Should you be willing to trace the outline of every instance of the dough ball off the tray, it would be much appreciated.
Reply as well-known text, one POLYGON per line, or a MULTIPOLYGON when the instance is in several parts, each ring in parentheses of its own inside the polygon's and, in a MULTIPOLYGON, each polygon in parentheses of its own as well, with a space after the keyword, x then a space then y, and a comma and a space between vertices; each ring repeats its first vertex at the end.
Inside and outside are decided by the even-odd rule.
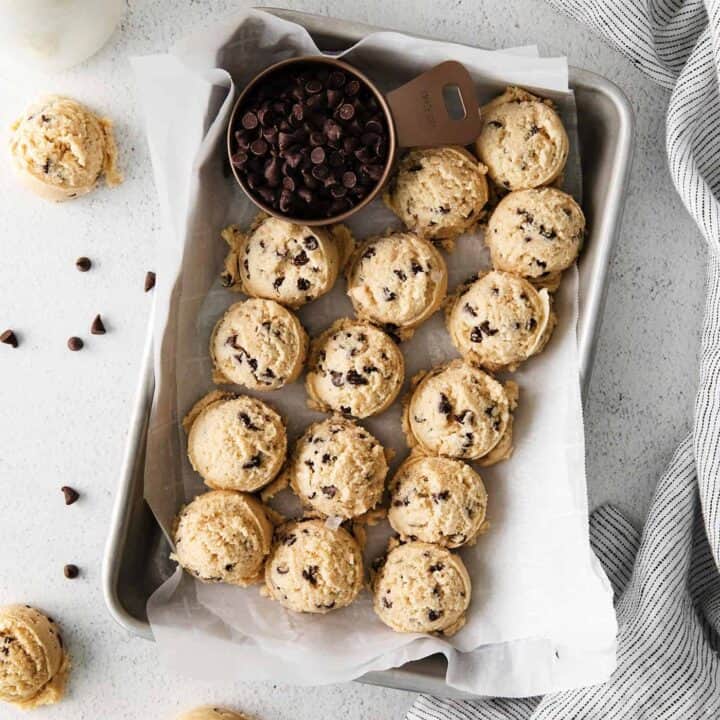
POLYGON ((462 147, 448 146, 439 148, 413 149, 403 155, 384 195, 384 201, 409 229, 423 237, 434 240, 454 239, 476 225, 488 200, 488 187, 485 174, 487 169, 462 147))
POLYGON ((489 176, 495 184, 509 190, 534 188, 550 184, 561 174, 566 164, 569 148, 568 137, 561 120, 551 104, 519 88, 511 87, 480 110, 483 123, 481 133, 476 142, 476 152, 487 168, 489 176))
POLYGON ((0 609, 0 700, 27 709, 55 703, 63 697, 70 666, 69 657, 65 651, 59 630, 54 621, 36 609, 23 605, 8 605, 0 609))
POLYGON ((329 292, 334 285, 353 244, 352 236, 347 228, 341 225, 319 228, 297 225, 278 218, 260 215, 245 233, 236 226, 230 226, 221 233, 230 247, 222 277, 223 284, 253 297, 270 299, 292 308, 296 308, 329 292))
POLYGON ((465 614, 471 600, 471 581, 461 557, 440 546, 421 542, 411 542, 399 545, 390 550, 375 575, 373 581, 374 605, 375 612, 384 623, 397 632, 431 633, 449 636, 457 632, 465 623, 465 614))
POLYGON ((308 347, 308 337, 298 318, 292 312, 275 301, 264 299, 250 299, 232 305, 216 323, 210 342, 210 354, 215 369, 213 379, 218 384, 235 383, 254 390, 273 390, 278 389, 294 381, 302 370, 308 347))
POLYGON ((176 720, 252 720, 249 716, 238 712, 214 706, 205 706, 193 709, 180 715, 176 720))
POLYGON ((84 195, 94 189, 103 175, 108 186, 115 186, 123 181, 117 167, 117 151, 110 120, 99 117, 83 105, 67 97, 50 96, 33 105, 11 127, 10 152, 19 177, 28 188, 44 199, 60 201, 84 195))
POLYGON ((376 506, 382 498, 388 467, 384 449, 377 439, 361 426, 350 420, 339 416, 335 416, 311 425, 297 442, 289 464, 288 473, 292 488, 304 504, 325 515, 346 519, 359 516, 376 506))
POLYGON ((202 398, 190 411, 183 422, 188 435, 188 457, 194 469, 198 472, 208 487, 252 492, 270 483, 278 473, 285 459, 287 448, 287 438, 285 426, 280 415, 262 401, 248 396, 215 391, 202 398))
POLYGON ((262 503, 253 496, 246 493, 223 490, 213 490, 198 496, 181 510, 175 521, 174 532, 175 552, 172 556, 186 571, 203 582, 223 582, 246 587, 262 578, 263 565, 272 545, 273 526, 262 503))
POLYGON ((504 370, 514 371, 521 362, 542 351, 549 339, 557 319, 551 308, 551 297, 546 289, 537 290, 531 283, 519 276, 499 271, 490 271, 462 287, 449 307, 447 314, 447 327, 453 343, 466 361, 494 372, 504 370))
POLYGON ((397 470, 390 483, 390 506, 387 517, 394 530, 405 540, 417 540, 452 548, 473 543, 484 527, 487 504, 487 493, 481 478, 470 466, 461 461, 448 458, 412 454, 397 470))
POLYGON ((389 407, 398 395, 404 379, 404 358, 398 347, 388 335, 367 321, 355 320, 344 318, 336 321, 328 330, 312 341, 308 361, 306 384, 310 407, 322 411, 333 411, 362 418, 381 413, 389 407))
POLYGON ((438 250, 430 243, 409 232, 388 234, 367 240, 358 248, 349 265, 347 273, 348 294, 358 315, 380 325, 403 339, 411 335, 413 330, 433 314, 444 301, 448 278, 446 264, 438 250))
POLYGON ((332 529, 322 520, 313 519, 285 524, 277 529, 274 546, 265 568, 265 581, 268 594, 286 608, 295 612, 324 613, 341 608, 351 604, 363 587, 363 566, 361 550, 355 538, 343 528, 332 529))
POLYGON ((516 405, 517 387, 512 381, 504 386, 487 373, 458 359, 437 367, 419 376, 419 380, 404 405, 403 426, 410 447, 418 445, 427 454, 479 461, 480 465, 489 465, 508 458, 512 452, 512 411, 516 405))
POLYGON ((581 208, 571 196, 555 188, 517 191, 509 194, 498 204, 490 218, 485 236, 485 241, 490 250, 492 263, 495 269, 517 274, 522 276, 539 286, 555 289, 559 283, 561 273, 575 262, 581 249, 585 228, 585 219, 581 208))

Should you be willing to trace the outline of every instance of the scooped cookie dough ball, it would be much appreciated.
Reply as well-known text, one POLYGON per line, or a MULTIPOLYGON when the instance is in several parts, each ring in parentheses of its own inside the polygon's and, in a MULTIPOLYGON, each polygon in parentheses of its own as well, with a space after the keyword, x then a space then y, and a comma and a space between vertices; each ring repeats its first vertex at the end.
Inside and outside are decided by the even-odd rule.
POLYGON ((246 586, 256 582, 262 577, 263 565, 272 545, 273 527, 263 505, 251 495, 234 491, 214 490, 198 496, 180 511, 174 525, 175 552, 171 557, 186 571, 203 582, 222 582, 240 586, 246 586))
POLYGON ((331 290, 353 246, 352 236, 346 227, 338 225, 327 228, 313 228, 294 224, 278 218, 260 215, 246 233, 231 225, 221 233, 230 247, 221 279, 224 286, 241 291, 252 297, 271 299, 292 308, 296 308, 325 294, 331 290))
POLYGON ((581 248, 585 229, 585 219, 581 208, 571 196, 554 188, 518 191, 508 194, 498 205, 489 220, 485 240, 490 250, 494 269, 515 273, 527 278, 535 284, 551 288, 557 287, 562 272, 575 262, 581 248))
POLYGON ((368 239, 359 247, 349 265, 347 273, 348 293, 358 316, 381 325, 403 339, 409 337, 415 329, 438 309, 444 299, 447 288, 447 267, 440 253, 428 242, 411 233, 392 233, 376 238, 368 239))
POLYGON ((384 196, 385 203, 402 221, 409 229, 421 236, 434 240, 453 239, 469 230, 477 223, 488 200, 488 190, 485 167, 462 147, 447 147, 411 150, 402 157, 398 165, 396 174, 390 182, 384 196))
POLYGON ((331 529, 321 520, 306 520, 281 526, 277 532, 274 546, 265 571, 265 581, 268 594, 286 608, 295 612, 324 613, 344 607, 352 603, 362 588, 363 580, 363 566, 360 548, 355 538, 342 528, 331 529))
POLYGON ((59 630, 54 621, 39 611, 26 605, 8 605, 0 609, 0 701, 10 703, 24 709, 29 709, 55 703, 62 699, 70 666, 69 657, 65 651, 59 630))
POLYGON ((373 579, 374 608, 380 620, 397 632, 442 634, 448 637, 454 634, 465 624, 465 615, 471 599, 471 580, 460 557, 441 547, 423 542, 411 542, 392 548, 373 579))
POLYGON ((405 540, 417 540, 452 548, 473 543, 484 527, 487 504, 487 494, 481 477, 466 463, 453 459, 412 454, 398 469, 390 484, 391 499, 388 520, 395 531, 405 540))
POLYGON ((215 370, 213 378, 217 384, 234 383, 256 390, 275 390, 294 381, 301 374, 308 347, 308 337, 299 320, 292 312, 275 301, 263 299, 252 299, 232 305, 218 321, 211 336, 210 353, 215 370))
POLYGON ((556 315, 551 309, 551 300, 547 289, 538 290, 526 280, 516 275, 499 271, 491 271, 464 286, 448 309, 446 320, 452 342, 467 362, 484 367, 491 371, 515 370, 520 363, 541 351, 548 342, 556 322, 556 315))
POLYGON ((310 407, 322 411, 333 411, 362 418, 382 412, 390 406, 397 396, 404 380, 404 358, 397 346, 385 333, 366 321, 340 319, 311 343, 306 381, 310 407))
POLYGON ((476 142, 476 153, 487 167, 489 176, 495 184, 510 190, 534 188, 550 184, 561 174, 566 164, 569 146, 568 137, 561 120, 550 102, 537 97, 519 88, 511 87, 483 108, 481 113, 483 124, 481 133, 476 142))
POLYGON ((410 447, 418 445, 424 453, 478 461, 482 465, 490 465, 509 457, 512 451, 512 411, 516 405, 517 389, 515 383, 509 382, 504 386, 488 374, 460 360, 455 360, 418 376, 415 387, 404 406, 403 427, 410 447))
POLYGON ((280 416, 266 404, 256 398, 217 391, 209 394, 196 403, 183 422, 188 435, 188 456, 191 464, 210 488, 239 490, 251 492, 260 489, 274 479, 284 462, 287 449, 287 437, 285 427, 280 416))
POLYGON ((296 444, 289 466, 289 477, 292 488, 304 503, 322 514, 347 519, 361 515, 376 506, 382 498, 388 466, 384 449, 377 439, 362 427, 354 422, 341 416, 336 416, 310 426, 296 444))
POLYGON ((207 706, 194 709, 179 716, 176 720, 251 720, 247 715, 218 707, 207 706))
POLYGON ((78 197, 94 190, 103 174, 108 187, 122 183, 122 177, 117 168, 117 150, 110 120, 98 117, 83 105, 67 97, 49 96, 30 107, 11 127, 10 150, 14 165, 22 182, 31 190, 44 199, 60 201, 78 197))

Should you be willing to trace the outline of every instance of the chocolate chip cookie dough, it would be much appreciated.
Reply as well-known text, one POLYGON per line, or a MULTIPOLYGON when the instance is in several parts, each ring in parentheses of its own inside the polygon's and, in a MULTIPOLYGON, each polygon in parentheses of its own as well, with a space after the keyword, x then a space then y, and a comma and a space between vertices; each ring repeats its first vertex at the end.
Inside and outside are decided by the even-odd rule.
POLYGON ((112 122, 106 118, 100 118, 83 105, 67 97, 50 96, 33 105, 11 126, 10 150, 14 165, 20 179, 29 189, 44 199, 61 201, 78 197, 94 190, 103 174, 108 186, 112 187, 123 182, 117 167, 117 149, 112 131, 112 122))
POLYGON ((272 551, 265 570, 266 593, 288 609, 297 612, 324 613, 347 606, 356 598, 363 585, 363 566, 360 548, 355 538, 342 528, 332 529, 326 526, 325 521, 315 519, 289 523, 278 528, 272 551))
POLYGON ((517 402, 517 385, 510 381, 503 385, 485 372, 460 360, 454 360, 415 377, 414 388, 404 405, 403 428, 410 446, 418 446, 422 453, 477 461, 481 465, 487 466, 508 458, 512 452, 512 412, 517 402))
POLYGON ((404 380, 404 358, 397 346, 387 335, 369 322, 344 318, 336 321, 328 330, 312 341, 308 361, 306 387, 309 397, 308 404, 311 408, 323 411, 334 411, 361 418, 380 413, 389 407, 397 396, 404 380))
POLYGON ((191 410, 183 421, 183 425, 188 435, 188 456, 191 464, 210 488, 240 490, 251 492, 263 487, 273 480, 284 462, 287 448, 287 439, 285 427, 280 416, 262 401, 247 396, 215 391, 202 398, 191 410))
POLYGON ((541 351, 549 340, 557 319, 551 308, 551 300, 547 289, 537 290, 530 282, 516 275, 499 271, 490 271, 463 286, 447 309, 446 320, 452 342, 467 362, 481 366, 491 371, 509 370, 514 371, 520 363, 541 351))
POLYGON ((273 527, 263 505, 250 494, 226 490, 213 490, 198 496, 181 510, 175 521, 173 532, 175 551, 171 556, 183 569, 203 582, 222 582, 240 586, 250 585, 261 579, 265 559, 271 548, 273 527))
POLYGON ((484 528, 487 503, 487 494, 481 477, 466 463, 454 459, 413 454, 399 467, 390 483, 390 507, 387 520, 403 540, 418 540, 451 548, 473 543, 484 528))
POLYGON ((582 244, 585 227, 585 219, 581 208, 571 196, 555 188, 532 189, 509 193, 498 205, 489 220, 485 241, 490 248, 493 268, 522 275, 537 285, 554 289, 558 286, 562 272, 575 262, 582 244))
POLYGON ((64 649, 62 638, 55 622, 39 611, 27 605, 8 605, 0 609, 0 701, 13 704, 25 710, 55 703, 62 699, 70 666, 69 656, 64 649))
POLYGON ((432 244, 412 233, 390 233, 380 237, 367 239, 357 250, 350 262, 347 270, 348 294, 359 317, 375 322, 402 339, 408 338, 416 328, 436 311, 443 301, 447 288, 447 269, 444 259, 432 244))
POLYGON ((487 169, 463 148, 451 146, 447 147, 409 150, 400 160, 396 173, 384 194, 384 201, 412 232, 432 240, 452 240, 471 229, 481 218, 484 207, 488 200, 488 188, 485 174, 487 169))
POLYGON ((249 716, 236 712, 218 707, 206 706, 194 709, 179 716, 176 720, 250 720, 249 716))
POLYGON ((397 632, 431 633, 452 636, 465 624, 465 615, 471 599, 471 581, 463 562, 460 557, 441 547, 423 542, 412 542, 391 548, 373 579, 374 608, 381 621, 397 632))
POLYGON ((296 308, 323 295, 331 290, 353 246, 352 236, 346 226, 338 225, 327 228, 311 228, 260 214, 246 233, 233 225, 223 229, 222 236, 230 247, 221 279, 223 285, 253 297, 270 299, 292 308, 296 308))
POLYGON ((299 320, 292 312, 275 301, 263 299, 251 299, 231 306, 216 324, 210 340, 210 353, 214 368, 213 379, 217 384, 235 383, 254 390, 275 390, 295 380, 301 372, 308 348, 308 337, 299 320))
POLYGON ((482 108, 481 114, 483 122, 481 133, 476 142, 476 152, 487 168, 489 176, 495 184, 509 190, 534 188, 550 184, 561 174, 566 164, 569 146, 568 137, 562 123, 551 102, 537 97, 517 87, 509 87, 504 93, 482 108))
POLYGON ((379 441, 361 426, 341 416, 336 416, 311 425, 297 442, 288 467, 288 473, 291 486, 303 503, 320 513, 345 519, 359 516, 376 506, 381 500, 388 467, 385 451, 379 441))

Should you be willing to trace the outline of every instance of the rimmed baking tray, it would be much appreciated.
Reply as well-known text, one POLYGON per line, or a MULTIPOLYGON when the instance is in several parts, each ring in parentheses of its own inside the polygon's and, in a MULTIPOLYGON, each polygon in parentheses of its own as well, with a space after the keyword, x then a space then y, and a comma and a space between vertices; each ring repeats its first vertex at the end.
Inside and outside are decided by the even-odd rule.
MULTIPOLYGON (((579 264, 580 307, 578 329, 581 379, 584 393, 588 387, 606 291, 607 272, 615 239, 619 230, 632 157, 633 115, 627 99, 616 85, 594 73, 570 67, 569 83, 575 94, 583 178, 583 207, 588 220, 589 234, 579 264)), ((169 546, 143 497, 143 481, 147 427, 154 390, 151 321, 142 359, 140 380, 136 395, 103 564, 103 590, 108 609, 118 623, 132 633, 151 640, 153 636, 146 614, 147 598, 173 573, 175 565, 168 560, 169 546)), ((360 678, 362 682, 450 697, 470 697, 445 685, 445 657, 436 655, 391 670, 370 673, 360 678)), ((328 52, 343 50, 379 28, 368 25, 276 8, 261 8, 306 28, 321 50, 328 52)))

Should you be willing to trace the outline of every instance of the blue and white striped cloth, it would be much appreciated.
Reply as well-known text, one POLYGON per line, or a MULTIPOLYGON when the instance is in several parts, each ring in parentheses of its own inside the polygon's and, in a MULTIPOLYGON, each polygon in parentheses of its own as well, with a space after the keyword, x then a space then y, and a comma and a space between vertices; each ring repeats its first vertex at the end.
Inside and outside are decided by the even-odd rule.
POLYGON ((530 699, 492 699, 462 702, 420 697, 407 715, 408 720, 714 720, 720 716, 720 400, 720 0, 549 0, 555 7, 597 31, 658 84, 672 91, 667 114, 666 141, 670 170, 677 189, 707 242, 709 261, 699 380, 693 433, 683 441, 659 483, 642 537, 613 509, 605 506, 592 514, 590 525, 592 544, 614 587, 619 628, 618 666, 609 682, 603 685, 530 699))

